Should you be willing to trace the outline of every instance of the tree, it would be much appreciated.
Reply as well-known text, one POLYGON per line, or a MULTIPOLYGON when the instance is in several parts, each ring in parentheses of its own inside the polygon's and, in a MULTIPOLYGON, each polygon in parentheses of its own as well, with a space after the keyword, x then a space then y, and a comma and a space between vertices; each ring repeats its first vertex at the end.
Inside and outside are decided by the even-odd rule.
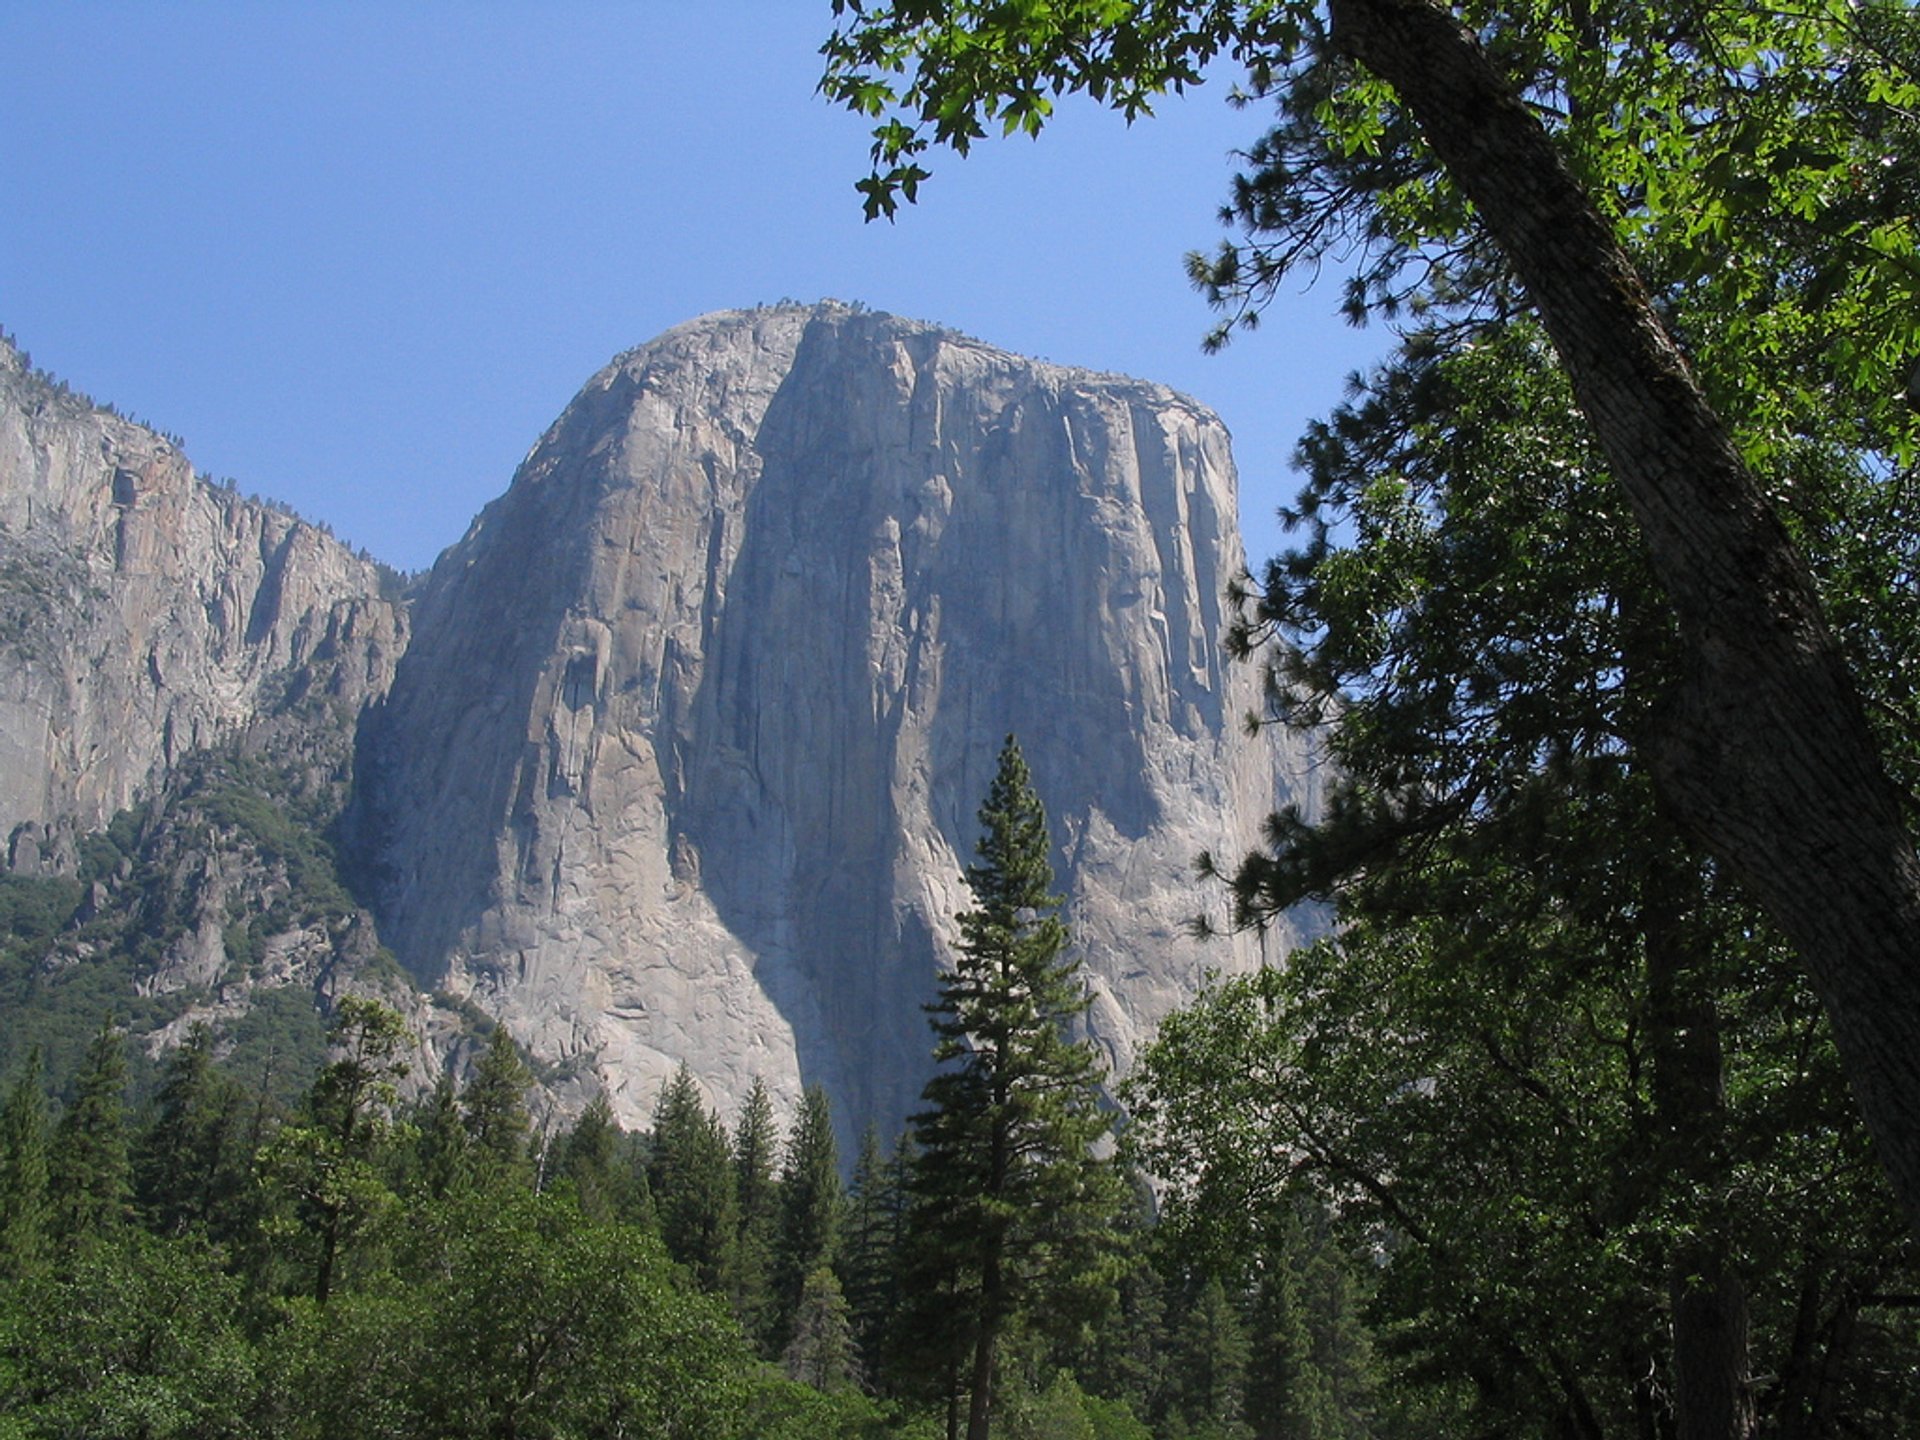
POLYGON ((801 1112, 788 1139, 779 1182, 779 1231, 774 1255, 773 1280, 778 1319, 775 1337, 783 1353, 804 1298, 804 1289, 818 1270, 832 1266, 838 1255, 844 1206, 829 1102, 824 1087, 810 1086, 804 1094, 801 1112))
POLYGON ((471 1159, 489 1179, 525 1183, 531 1169, 529 1149, 531 1125, 524 1098, 533 1078, 505 1026, 496 1024, 488 1038, 488 1043, 461 1098, 465 1125, 471 1141, 471 1159))
POLYGON ((1830 627, 1813 570, 1781 518, 1779 470, 1740 422, 1780 418, 1734 361, 1723 372, 1746 382, 1719 392, 1688 362, 1721 344, 1777 357, 1784 340, 1736 323, 1675 338, 1671 293, 1634 264, 1641 240, 1691 236, 1764 249, 1781 213, 1828 225, 1837 261, 1783 276, 1788 290, 1842 297, 1859 321, 1802 411, 1845 399, 1889 424, 1894 456, 1913 453, 1912 423, 1887 405, 1906 367, 1916 274, 1913 227, 1883 198, 1908 178, 1898 143, 1916 98, 1912 10, 1893 3, 1762 13, 1721 0, 1674 13, 1640 5, 1476 5, 1467 22, 1436 0, 1342 0, 1113 6, 1086 0, 1017 8, 981 3, 870 5, 838 0, 845 22, 827 43, 826 93, 877 120, 874 173, 862 185, 870 215, 889 214, 928 177, 918 158, 937 142, 964 152, 988 119, 1035 133, 1061 91, 1083 91, 1133 118, 1224 53, 1247 66, 1251 91, 1276 102, 1282 115, 1235 204, 1269 239, 1199 269, 1216 296, 1251 313, 1286 273, 1356 241, 1374 257, 1351 298, 1357 309, 1413 299, 1456 314, 1532 307, 1639 531, 1680 641, 1651 756, 1663 803, 1681 827, 1742 880, 1793 942, 1831 1018, 1848 1074, 1909 1217, 1920 1215, 1920 861, 1843 636, 1830 627), (1310 155, 1337 162, 1328 168, 1286 163, 1310 155), (1396 285, 1410 266, 1428 281, 1396 285))
POLYGON ((560 1149, 560 1176, 571 1184, 582 1213, 596 1224, 628 1219, 634 1185, 632 1172, 622 1165, 625 1138, 605 1091, 600 1091, 583 1112, 560 1149))
POLYGON ((823 1392, 852 1386, 858 1375, 858 1363, 847 1302, 832 1268, 822 1264, 807 1276, 788 1328, 788 1338, 780 1360, 788 1377, 823 1392))
POLYGON ((966 1381, 969 1440, 985 1440, 990 1428, 997 1362, 1003 1338, 1017 1318, 1044 1309, 1047 1323, 1068 1327, 1111 1300, 1113 1224, 1125 1197, 1112 1163, 1094 1153, 1112 1127, 1100 1093, 1102 1068, 1090 1044, 1069 1038, 1068 1027, 1090 1003, 1056 909, 1045 814, 1016 741, 1008 736, 979 818, 985 830, 966 878, 976 906, 958 916, 960 939, 929 1011, 939 1069, 922 1092, 927 1107, 911 1118, 917 1148, 910 1177, 909 1269, 937 1282, 919 1285, 921 1304, 937 1307, 927 1355, 937 1368, 955 1356, 954 1342, 963 1338, 971 1354, 966 1381))
POLYGON ((49 1183, 55 1231, 67 1244, 112 1230, 129 1217, 131 1194, 131 1170, 125 1120, 126 1061, 123 1038, 109 1020, 104 1021, 89 1046, 75 1082, 75 1096, 56 1127, 48 1155, 49 1183))
POLYGON ((34 1047, 18 1070, 0 1112, 0 1276, 11 1286, 38 1272, 46 1260, 51 1219, 47 1150, 47 1128, 39 1049, 34 1047))
POLYGON ((348 1247, 394 1210, 397 1202, 381 1171, 393 1138, 392 1109, 397 1095, 396 1082, 408 1068, 400 1053, 409 1036, 402 1015, 366 996, 345 995, 338 1000, 329 1035, 338 1055, 315 1078, 299 1121, 284 1126, 262 1151, 258 1162, 264 1180, 291 1209, 271 1226, 280 1237, 301 1241, 312 1272, 311 1296, 323 1306, 331 1295, 339 1259, 348 1247))
MULTIPOLYGON (((1374 1278, 1369 1310, 1396 1408, 1434 1420, 1413 1433, 1711 1433, 1721 1378, 1688 1375, 1682 1353, 1697 1342, 1674 1300, 1682 1262, 1704 1242, 1737 1258, 1747 1332, 1737 1364, 1753 1412, 1786 1434, 1834 1434, 1839 1415, 1890 1419, 1911 1404, 1912 1323, 1870 1297, 1907 1294, 1913 1258, 1844 1092, 1810 995, 1794 992, 1780 955, 1750 944, 1731 956, 1746 973, 1724 1001, 1729 1091, 1709 1185, 1690 1164, 1666 1168, 1670 1142, 1649 1055, 1662 1042, 1618 956, 1562 912, 1521 920, 1502 880, 1459 870, 1504 943, 1436 921, 1417 933, 1358 925, 1340 941, 1297 952, 1287 969, 1223 982, 1193 1009, 1170 1019, 1140 1062, 1130 1137, 1166 1185, 1164 1226, 1212 1259, 1257 1263, 1263 1318, 1255 1328, 1260 1414, 1276 1415, 1276 1387, 1300 1422, 1337 1436, 1367 1411, 1370 1363, 1352 1334, 1355 1298, 1332 1249, 1294 1219, 1330 1212, 1341 1243, 1374 1278), (1538 963, 1560 943, 1585 966, 1538 963)), ((1717 1433, 1750 1433, 1752 1422, 1720 1413, 1717 1433)))
POLYGON ((246 1412, 254 1391, 254 1357, 237 1321, 241 1287, 221 1269, 219 1254, 196 1236, 167 1241, 127 1225, 97 1236, 58 1275, 41 1278, 6 1296, 0 1308, 16 1307, 6 1326, 7 1383, 0 1391, 0 1431, 19 1436, 122 1436, 156 1440, 238 1440, 258 1433, 246 1412))
POLYGON ((764 1344, 770 1342, 774 1323, 774 1268, 780 1221, 781 1190, 776 1178, 777 1135, 770 1096, 763 1082, 756 1076, 734 1131, 732 1152, 738 1225, 734 1274, 734 1309, 747 1333, 764 1344))
POLYGON ((453 1077, 442 1072, 431 1091, 414 1105, 410 1118, 412 1131, 410 1178, 429 1198, 443 1199, 470 1183, 473 1167, 472 1142, 465 1123, 453 1077))
POLYGON ((668 1255, 691 1270, 702 1289, 712 1293, 729 1294, 738 1231, 730 1145, 720 1119, 705 1108, 689 1069, 683 1062, 660 1096, 654 1112, 647 1180, 668 1255))
POLYGON ((865 1374, 872 1380, 876 1375, 898 1298, 897 1252, 904 1199, 896 1166, 882 1152, 877 1129, 871 1122, 863 1132, 848 1188, 842 1238, 836 1267, 849 1311, 849 1320, 865 1374))
POLYGON ((133 1167, 136 1199, 149 1227, 161 1234, 180 1235, 195 1227, 210 1227, 226 1210, 242 1184, 241 1166, 235 1163, 235 1131, 241 1100, 239 1088, 214 1065, 212 1031, 198 1023, 166 1059, 151 1122, 134 1150, 133 1167))
POLYGON ((1200 1278, 1174 1330, 1170 1371, 1177 1392, 1175 1406, 1188 1433, 1216 1437, 1248 1436, 1248 1431, 1242 1419, 1251 1346, 1234 1301, 1217 1275, 1200 1278))

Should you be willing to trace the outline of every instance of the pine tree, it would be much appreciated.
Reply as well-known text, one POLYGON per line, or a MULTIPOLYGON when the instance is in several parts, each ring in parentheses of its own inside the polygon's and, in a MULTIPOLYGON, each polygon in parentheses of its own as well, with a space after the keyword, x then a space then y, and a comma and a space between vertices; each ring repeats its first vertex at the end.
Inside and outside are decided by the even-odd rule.
POLYGON ((1222 1437, 1249 1433, 1241 1422, 1251 1348, 1245 1328, 1226 1289, 1216 1275, 1199 1282, 1172 1337, 1171 1377, 1177 1390, 1177 1409, 1190 1433, 1222 1437))
POLYGON ((560 1145, 559 1173, 572 1187, 576 1202, 587 1219, 598 1224, 615 1223, 622 1213, 632 1178, 621 1169, 622 1134, 605 1091, 598 1092, 560 1145))
POLYGON ((701 1288, 716 1294, 729 1294, 737 1232, 731 1146, 719 1118, 706 1110, 688 1067, 683 1062, 656 1104, 647 1178, 662 1237, 670 1257, 690 1268, 701 1288))
POLYGON ((179 1235, 196 1226, 212 1226, 242 1185, 234 1153, 242 1100, 237 1086, 214 1065, 212 1031, 203 1023, 194 1025, 185 1040, 168 1056, 155 1102, 153 1119, 136 1146, 133 1161, 136 1200, 150 1227, 161 1234, 179 1235))
POLYGON ((42 1063, 37 1045, 28 1054, 0 1110, 0 1279, 14 1284, 39 1270, 46 1260, 51 1219, 48 1170, 46 1105, 42 1084, 42 1063))
POLYGON ((819 1267, 832 1265, 839 1243, 843 1204, 829 1100, 822 1086, 807 1088, 801 1110, 787 1143, 779 1185, 780 1228, 774 1259, 774 1290, 778 1314, 776 1339, 784 1350, 808 1280, 819 1267))
POLYGON ((533 1078, 505 1026, 496 1024, 472 1077, 461 1096, 466 1129, 472 1143, 472 1158, 480 1174, 488 1180, 527 1181, 531 1167, 530 1140, 531 1124, 524 1099, 533 1078))
POLYGON ((863 1134, 849 1184, 837 1268, 849 1312, 849 1322, 866 1372, 871 1375, 882 1352, 882 1340, 890 1326, 897 1298, 896 1255, 901 1197, 896 1169, 882 1153, 876 1126, 869 1124, 863 1134))
POLYGON ((124 1109, 127 1068, 123 1038, 108 1019, 90 1043, 77 1078, 75 1095, 55 1130, 48 1158, 55 1231, 66 1243, 107 1232, 128 1218, 131 1198, 131 1170, 124 1109))
MULTIPOLYGON (((911 1176, 910 1267, 944 1301, 947 1317, 918 1306, 920 1324, 930 1320, 928 1367, 950 1368, 960 1339, 970 1351, 965 1368, 968 1440, 987 1440, 998 1355, 1009 1326, 1024 1313, 1059 1328, 1089 1319, 1112 1300, 1114 1225, 1125 1196, 1112 1164, 1094 1153, 1112 1126, 1101 1100, 1102 1067, 1090 1045, 1070 1039, 1067 1028, 1089 1005, 1057 913, 1045 816, 1018 745, 1009 735, 980 817, 985 832, 966 878, 976 906, 959 917, 960 939, 952 968, 942 973, 938 999, 929 1009, 939 1070, 922 1091, 927 1107, 912 1118, 918 1154, 911 1176)), ((950 1394, 949 1430, 958 1422, 950 1394)))
POLYGON ((780 1193, 775 1171, 778 1141, 771 1098, 763 1082, 756 1076, 736 1125, 732 1149, 738 1224, 733 1285, 733 1307, 744 1331, 758 1343, 770 1345, 774 1310, 773 1271, 780 1216, 780 1193))
POLYGON ((306 1262, 312 1266, 312 1297, 323 1305, 330 1298, 340 1257, 398 1203, 381 1173, 393 1136, 391 1111, 397 1094, 396 1082, 408 1069, 401 1052, 409 1036, 401 1014, 366 997, 347 995, 339 999, 329 1033, 338 1056, 323 1069, 310 1089, 300 1121, 284 1126, 261 1152, 258 1165, 275 1198, 284 1203, 285 1211, 268 1224, 275 1237, 303 1242, 306 1262))
POLYGON ((851 1386, 857 1379, 857 1362, 847 1303, 833 1269, 823 1264, 807 1276, 790 1328, 790 1336, 780 1358, 787 1377, 821 1391, 833 1391, 851 1386))
POLYGON ((410 1118, 413 1134, 409 1172, 412 1182, 429 1197, 441 1200, 463 1188, 472 1176, 472 1144, 462 1114, 458 1092, 451 1075, 443 1072, 428 1095, 413 1105, 410 1118))

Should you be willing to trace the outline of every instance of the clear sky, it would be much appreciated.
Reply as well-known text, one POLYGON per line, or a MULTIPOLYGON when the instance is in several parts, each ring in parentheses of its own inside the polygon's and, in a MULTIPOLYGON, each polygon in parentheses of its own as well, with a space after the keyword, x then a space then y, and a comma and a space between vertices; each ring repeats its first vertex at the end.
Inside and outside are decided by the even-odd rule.
POLYGON ((1288 295, 1220 357, 1199 353, 1213 314, 1184 281, 1182 255, 1215 245, 1235 147, 1255 138, 1261 117, 1226 105, 1225 84, 1211 84, 1133 127, 1085 107, 1071 109, 1039 139, 984 143, 965 161, 938 155, 921 203, 892 224, 864 225, 852 182, 866 171, 866 126, 812 94, 830 14, 826 0, 625 0, 621 3, 509 4, 483 0, 328 0, 324 3, 3 0, 0 20, 0 321, 46 370, 184 440, 197 467, 293 506, 394 566, 423 569, 509 481, 516 464, 582 383, 615 354, 704 311, 827 296, 953 326, 1007 349, 1168 382, 1216 408, 1235 434, 1249 547, 1258 556, 1278 543, 1270 512, 1295 489, 1287 458, 1305 421, 1338 401, 1346 374, 1383 351, 1390 337, 1339 323, 1335 280, 1288 295))

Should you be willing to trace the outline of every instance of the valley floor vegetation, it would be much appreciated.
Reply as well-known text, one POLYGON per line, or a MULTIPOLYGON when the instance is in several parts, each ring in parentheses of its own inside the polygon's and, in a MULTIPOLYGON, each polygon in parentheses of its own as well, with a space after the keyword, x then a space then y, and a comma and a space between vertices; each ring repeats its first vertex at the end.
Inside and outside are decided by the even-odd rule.
POLYGON ((85 1047, 54 1119, 37 1048, 16 1068, 0 1119, 0 1435, 62 1437, 779 1437, 968 1435, 1135 1437, 1375 1434, 1391 1410, 1361 1314, 1361 1280, 1321 1217, 1304 1210, 1258 1243, 1259 1272, 1212 1273, 1160 1242, 1147 1189, 1107 1143, 1115 1121, 1092 1048, 1069 1033, 1087 1002, 1051 890, 1046 822, 1012 738, 981 817, 985 831, 955 954, 931 1011, 938 1071, 899 1145, 865 1134, 845 1183, 827 1094, 813 1088, 783 1138, 767 1090, 756 1085, 729 1130, 684 1066, 662 1092, 646 1134, 624 1133, 603 1096, 560 1134, 537 1133, 528 1107, 534 1077, 504 1029, 494 1028, 462 1086, 449 1077, 402 1103, 411 1039, 397 1011, 350 993, 333 1005, 326 1062, 291 1104, 271 1077, 222 1061, 205 1026, 164 1058, 149 1098, 129 1111, 127 1036, 106 1023, 85 1047))
POLYGON ((1279 970, 1220 981, 1165 1028, 1124 1087, 1124 1132, 1091 1047, 1073 1034, 1086 999, 1051 890, 1046 823, 1012 739, 989 797, 952 964, 930 1009, 937 1067, 922 1109, 891 1148, 871 1129, 843 1166, 826 1092, 813 1088, 782 1135, 768 1091, 756 1085, 729 1128, 683 1066, 660 1095, 646 1134, 624 1132, 603 1096, 562 1131, 535 1128, 532 1072, 504 1029, 494 1028, 466 1073, 401 1099, 411 1040, 397 1011, 350 993, 333 1004, 325 1061, 299 1094, 200 1027, 164 1058, 147 1097, 130 1108, 127 1036, 99 1027, 51 1109, 37 1049, 17 1065, 0 1109, 0 1435, 24 1437, 848 1437, 1283 1440, 1496 1436, 1666 1437, 1700 1392, 1736 1394, 1743 1433, 1803 1437, 1898 1433, 1920 1410, 1920 1283, 1909 1238, 1850 1105, 1817 1008, 1765 936, 1705 931, 1694 938, 1721 978, 1712 1007, 1674 977, 1627 963, 1646 941, 1603 905, 1561 906, 1544 929, 1518 875, 1479 879, 1486 929, 1362 919, 1279 970))

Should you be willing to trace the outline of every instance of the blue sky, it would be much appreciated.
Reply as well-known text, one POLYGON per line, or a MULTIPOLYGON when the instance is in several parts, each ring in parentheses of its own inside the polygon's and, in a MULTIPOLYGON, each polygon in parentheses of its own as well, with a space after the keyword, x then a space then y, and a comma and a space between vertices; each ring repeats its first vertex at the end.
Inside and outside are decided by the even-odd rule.
POLYGON ((827 0, 643 0, 565 5, 335 0, 322 4, 5 0, 0 13, 0 319, 42 368, 184 439, 198 467, 288 504, 394 565, 422 569, 510 479, 516 464, 581 384, 613 355, 699 313, 778 300, 834 297, 955 326, 1003 348, 1168 382, 1218 409, 1234 433, 1251 552, 1278 543, 1270 512, 1295 489, 1286 461, 1304 422, 1339 400, 1345 375, 1383 351, 1390 337, 1340 323, 1335 280, 1280 297, 1261 328, 1212 358, 1198 350, 1213 315, 1183 279, 1182 255, 1215 244, 1235 147, 1255 137, 1259 115, 1227 106, 1224 84, 1210 84, 1129 130, 1114 116, 1071 106, 1042 137, 981 144, 967 160, 938 156, 921 202, 893 224, 864 225, 852 182, 866 171, 866 127, 814 96, 827 0))

